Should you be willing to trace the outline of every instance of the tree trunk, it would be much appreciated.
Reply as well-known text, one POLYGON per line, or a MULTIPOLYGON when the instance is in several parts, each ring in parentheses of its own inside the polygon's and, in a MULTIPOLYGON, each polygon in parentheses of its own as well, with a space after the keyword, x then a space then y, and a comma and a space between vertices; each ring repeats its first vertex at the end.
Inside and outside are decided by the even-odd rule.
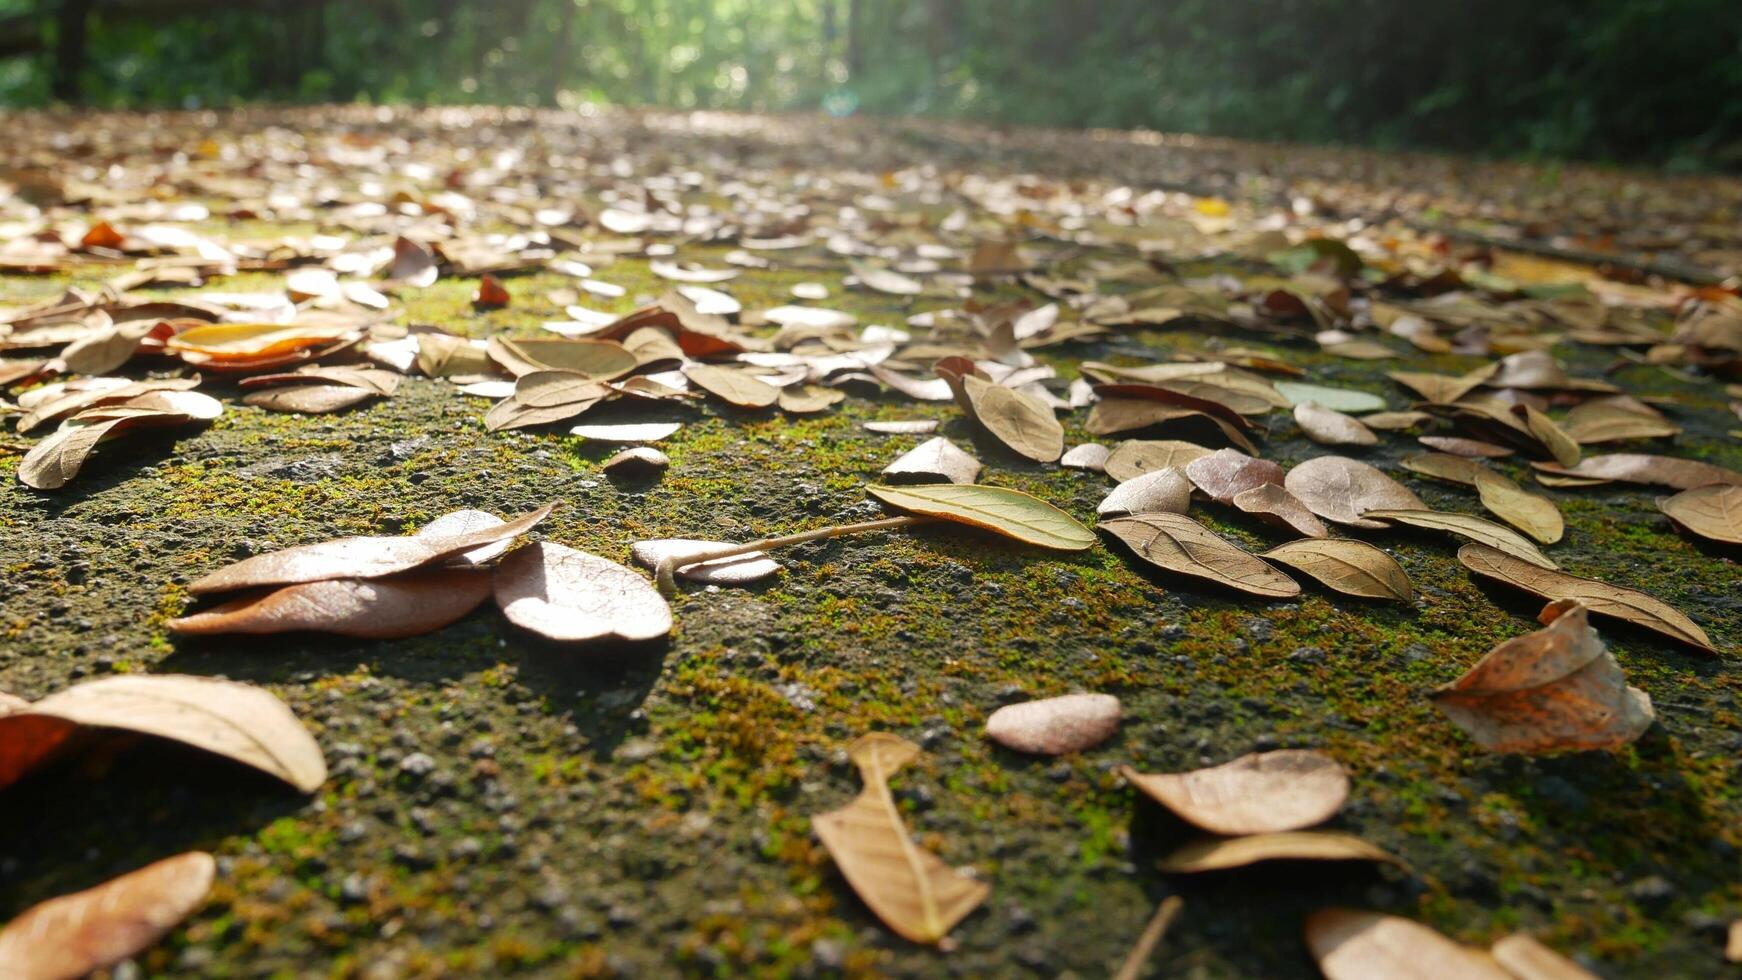
POLYGON ((81 77, 86 60, 88 24, 93 0, 61 0, 57 13, 57 30, 55 60, 51 85, 53 99, 69 103, 81 102, 81 77))

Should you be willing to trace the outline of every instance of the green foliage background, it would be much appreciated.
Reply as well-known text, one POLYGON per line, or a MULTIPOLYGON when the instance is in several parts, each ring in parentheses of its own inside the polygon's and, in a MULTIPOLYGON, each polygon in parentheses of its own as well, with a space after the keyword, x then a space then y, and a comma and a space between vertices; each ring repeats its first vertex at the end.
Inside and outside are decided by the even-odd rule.
MULTIPOLYGON (((87 65, 79 77, 85 101, 100 105, 210 105, 262 99, 552 103, 608 102, 663 106, 917 114, 1056 126, 1148 127, 1263 138, 1429 147, 1489 153, 1653 162, 1702 169, 1742 167, 1742 2, 1735 0, 970 0, 259 0, 250 3, 149 0, 95 0, 87 65)), ((43 50, 0 61, 0 99, 15 106, 49 101, 57 7, 77 0, 0 0, 0 21, 35 24, 43 50)))

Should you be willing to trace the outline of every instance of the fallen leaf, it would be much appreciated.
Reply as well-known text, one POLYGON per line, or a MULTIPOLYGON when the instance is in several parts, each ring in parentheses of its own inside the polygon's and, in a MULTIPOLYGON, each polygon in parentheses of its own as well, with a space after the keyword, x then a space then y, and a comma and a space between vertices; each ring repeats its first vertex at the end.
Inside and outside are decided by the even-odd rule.
POLYGON ((1742 545, 1742 485, 1730 484, 1713 484, 1683 491, 1658 502, 1659 509, 1679 527, 1698 536, 1725 544, 1742 545))
POLYGON ((510 294, 495 276, 486 273, 481 278, 473 300, 475 304, 482 307, 499 308, 509 305, 511 298, 510 294))
POLYGON ((1497 963, 1516 980, 1600 980, 1596 976, 1574 962, 1551 949, 1526 933, 1514 933, 1495 942, 1490 948, 1490 954, 1497 963))
POLYGON ((1084 751, 1103 742, 1117 731, 1121 716, 1121 706, 1118 697, 1105 694, 1074 694, 1006 705, 993 712, 985 723, 986 736, 1013 751, 1042 755, 1057 756, 1084 751))
POLYGON ((195 595, 239 589, 287 585, 333 579, 375 579, 411 570, 526 533, 544 519, 556 505, 554 501, 512 521, 442 538, 418 535, 399 537, 351 537, 290 548, 244 559, 204 576, 187 587, 195 595))
POLYGON ((260 597, 239 599, 168 622, 170 630, 189 635, 238 634, 268 634, 296 631, 312 631, 369 639, 388 639, 415 636, 441 629, 465 616, 491 594, 490 576, 484 572, 464 569, 441 569, 412 572, 376 580, 336 579, 287 586, 260 597))
POLYGON ((1406 572, 1389 554, 1367 543, 1350 539, 1310 538, 1284 544, 1263 554, 1263 558, 1286 565, 1310 576, 1335 591, 1360 597, 1413 601, 1415 594, 1406 572))
POLYGON ((1483 468, 1475 473, 1476 488, 1483 506, 1505 522, 1522 531, 1541 544, 1552 544, 1560 541, 1564 533, 1564 521, 1556 505, 1548 498, 1528 492, 1506 477, 1483 468))
POLYGON ((1063 454, 1064 431, 1051 408, 1032 395, 971 376, 962 377, 963 388, 977 421, 1000 442, 1015 453, 1039 462, 1053 462, 1063 454))
POLYGON ((0 718, 0 787, 8 786, 58 750, 79 727, 120 730, 172 740, 236 761, 282 780, 308 794, 325 782, 327 770, 319 747, 286 705, 265 689, 213 678, 171 675, 119 675, 76 685, 0 718))
POLYGON ((628 568, 595 555, 551 542, 536 542, 510 553, 494 570, 495 599, 508 621, 548 639, 564 642, 645 641, 667 636, 674 625, 670 608, 651 582, 628 568))
MULTIPOLYGON (((674 573, 680 577, 705 584, 726 585, 748 585, 780 573, 782 566, 763 552, 758 551, 715 560, 678 566, 674 573)), ((661 562, 670 557, 704 553, 734 547, 734 543, 693 539, 652 539, 634 542, 631 549, 632 558, 638 564, 649 569, 657 569, 661 562)))
POLYGON ((1403 865, 1398 858, 1358 837, 1346 833, 1330 831, 1294 831, 1225 838, 1202 839, 1183 845, 1158 862, 1159 869, 1165 873, 1196 873, 1231 869, 1274 860, 1337 861, 1360 860, 1403 865))
POLYGON ((1233 449, 1223 449, 1188 460, 1184 465, 1185 473, 1197 488, 1216 501, 1229 505, 1237 495, 1251 489, 1265 485, 1283 485, 1286 473, 1280 465, 1268 460, 1257 459, 1233 449))
POLYGON ((1097 507, 1097 515, 1104 516, 1136 515, 1158 512, 1185 514, 1189 508, 1193 486, 1182 471, 1174 466, 1138 476, 1115 486, 1097 507))
POLYGON ((1099 472, 1104 471, 1106 463, 1112 453, 1108 447, 1095 443, 1086 443, 1070 448, 1059 458, 1059 464, 1065 468, 1080 469, 1099 472))
POLYGON ((682 424, 675 422, 656 422, 598 425, 578 425, 571 428, 569 433, 590 441, 613 443, 634 443, 657 442, 674 434, 682 428, 682 424))
POLYGON ((1327 908, 1307 918, 1304 929, 1307 942, 1326 980, 1515 980, 1479 950, 1466 947, 1417 922, 1390 915, 1342 908, 1327 908))
POLYGON ((927 434, 936 430, 940 423, 932 418, 922 420, 869 421, 862 424, 866 430, 882 434, 927 434))
POLYGON ((971 484, 981 468, 981 463, 944 437, 936 437, 923 443, 899 457, 883 469, 881 474, 889 483, 936 483, 971 484))
POLYGON ((1554 569, 1558 567, 1527 539, 1508 528, 1481 518, 1458 513, 1411 509, 1407 510, 1371 510, 1366 512, 1366 516, 1384 521, 1404 524, 1417 528, 1447 532, 1491 547, 1546 569, 1554 569))
POLYGON ((1341 808, 1349 792, 1350 781, 1343 767, 1323 752, 1291 749, 1245 755, 1223 765, 1181 773, 1145 774, 1124 766, 1121 774, 1138 789, 1182 819, 1212 833, 1230 836, 1275 833, 1300 830, 1327 821, 1341 808))
POLYGON ((1515 587, 1544 599, 1578 601, 1592 612, 1617 618, 1713 653, 1718 651, 1703 630, 1686 616, 1667 604, 1645 593, 1543 568, 1483 544, 1467 544, 1458 551, 1459 562, 1474 573, 1515 587))
POLYGON ((1095 541, 1093 534, 1068 514, 1039 499, 1018 491, 991 486, 944 484, 912 487, 868 486, 867 491, 882 502, 898 509, 990 530, 1022 542, 1053 550, 1078 551, 1092 547, 1095 541))
POLYGON ((326 414, 340 411, 380 396, 367 389, 345 385, 297 385, 250 393, 242 399, 245 404, 273 411, 303 414, 326 414))
POLYGON ((1467 457, 1441 452, 1408 455, 1399 462, 1403 468, 1412 472, 1474 488, 1479 473, 1490 472, 1483 464, 1467 457))
MULTIPOLYGON (((460 509, 439 516, 417 530, 416 536, 428 539, 438 539, 500 527, 508 522, 489 512, 473 509, 460 509)), ((504 538, 443 560, 443 564, 453 566, 479 566, 489 562, 506 552, 513 542, 511 538, 504 538)))
POLYGON ((860 284, 875 291, 898 296, 915 296, 923 292, 923 285, 916 280, 895 271, 855 261, 850 263, 853 275, 859 279, 860 284))
POLYGON ((651 475, 662 471, 670 466, 671 461, 664 453, 650 447, 641 446, 620 451, 601 464, 601 470, 609 473, 613 472, 643 475, 651 475))
POLYGON ((1621 669, 1587 621, 1587 609, 1572 602, 1570 610, 1558 610, 1555 604, 1544 615, 1559 615, 1544 629, 1499 644, 1458 680, 1429 693, 1436 706, 1483 748, 1496 752, 1534 754, 1564 750, 1590 750, 1616 747, 1636 740, 1655 720, 1650 700, 1644 692, 1626 685, 1621 669))
POLYGON ((1682 433, 1682 427, 1669 421, 1648 406, 1638 402, 1636 408, 1613 398, 1603 398, 1582 403, 1568 412, 1562 424, 1565 434, 1583 446, 1611 442, 1673 437, 1682 433))
POLYGON ((780 392, 778 402, 780 408, 784 411, 796 414, 809 414, 823 411, 845 399, 845 393, 838 389, 817 385, 805 385, 798 388, 783 388, 780 392))
POLYGON ((1354 527, 1376 529, 1384 527, 1382 523, 1363 516, 1364 512, 1376 509, 1426 509, 1426 505, 1410 491, 1378 469, 1360 461, 1338 456, 1324 456, 1309 460, 1288 471, 1283 486, 1315 514, 1326 520, 1354 527))
POLYGON ((1422 444, 1449 454, 1473 458, 1502 458, 1515 455, 1515 450, 1480 440, 1458 437, 1424 436, 1418 438, 1422 444))
POLYGON ((149 948, 204 903, 215 877, 216 862, 208 852, 190 852, 157 862, 88 889, 42 902, 23 911, 0 930, 0 975, 15 980, 72 980, 117 964, 149 948))
POLYGON ((855 740, 848 753, 860 771, 865 788, 847 807, 812 817, 812 827, 849 884, 871 910, 896 933, 913 942, 935 944, 987 897, 990 887, 947 866, 935 855, 919 847, 908 835, 886 780, 918 755, 918 747, 898 737, 882 733, 870 733, 855 740))
POLYGON ((1578 443, 1565 433, 1557 423, 1543 413, 1527 405, 1514 406, 1514 415, 1522 417, 1528 430, 1547 450, 1557 463, 1564 467, 1574 466, 1579 462, 1581 451, 1578 443))
POLYGON ((1193 443, 1175 440, 1128 440, 1115 445, 1102 467, 1108 476, 1122 482, 1143 474, 1171 466, 1185 467, 1195 459, 1212 454, 1211 450, 1193 443))
POLYGON ((1386 375, 1396 382, 1414 391, 1427 401, 1440 404, 1452 404, 1482 385, 1496 374, 1499 368, 1498 363, 1493 363, 1458 377, 1425 373, 1391 372, 1386 375))
POLYGON ((1163 570, 1206 579, 1237 590, 1268 598, 1285 598, 1300 594, 1298 584, 1262 560, 1239 549, 1191 518, 1172 513, 1151 513, 1102 521, 1096 528, 1114 535, 1142 559, 1163 570))
POLYGON ((1642 454, 1611 454, 1586 457, 1573 467, 1563 467, 1556 463, 1532 462, 1532 466, 1543 473, 1664 486, 1679 490, 1685 490, 1713 484, 1742 485, 1742 473, 1712 464, 1676 457, 1642 454))
POLYGON ((1298 382, 1279 381, 1274 383, 1274 387, 1293 407, 1310 402, 1336 412, 1357 414, 1383 410, 1386 406, 1383 398, 1365 392, 1328 387, 1298 382))
POLYGON ((706 364, 694 364, 685 369, 685 374, 694 384, 725 402, 740 408, 760 409, 774 405, 780 397, 780 390, 744 372, 706 364))
POLYGON ((1281 485, 1267 483, 1241 491, 1231 501, 1232 505, 1243 512, 1255 515, 1273 526, 1312 538, 1325 538, 1330 533, 1323 523, 1305 507, 1303 503, 1281 485))
POLYGON ((221 361, 227 359, 245 360, 260 359, 325 345, 354 332, 350 325, 328 324, 225 323, 197 326, 177 333, 164 343, 169 351, 203 356, 221 361))
POLYGON ((1323 445, 1373 446, 1378 444, 1378 436, 1360 421, 1349 415, 1319 405, 1315 402, 1307 401, 1295 406, 1293 415, 1297 424, 1313 442, 1323 445))

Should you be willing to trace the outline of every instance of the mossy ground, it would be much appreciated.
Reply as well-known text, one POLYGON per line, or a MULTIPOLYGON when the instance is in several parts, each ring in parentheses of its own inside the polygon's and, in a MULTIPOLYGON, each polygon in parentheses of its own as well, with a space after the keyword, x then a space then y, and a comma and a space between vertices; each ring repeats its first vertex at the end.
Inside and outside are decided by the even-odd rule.
MULTIPOLYGON (((1103 476, 1029 465, 980 442, 956 408, 856 396, 820 417, 687 410, 663 481, 617 482, 598 471, 611 449, 555 432, 486 434, 483 403, 436 381, 408 378, 397 397, 330 418, 277 415, 239 405, 205 431, 116 443, 64 492, 36 494, 10 479, 18 457, 0 460, 5 606, 0 621, 0 689, 35 698, 97 674, 140 671, 221 675, 270 686, 309 723, 334 770, 318 796, 305 799, 226 763, 159 745, 104 746, 0 794, 0 916, 189 847, 221 856, 220 885, 204 912, 140 959, 146 975, 167 977, 737 975, 1104 976, 1119 963, 1161 896, 1180 892, 1187 903, 1162 952, 1171 976, 1311 977, 1299 923, 1315 907, 1345 903, 1399 912, 1476 943, 1522 928, 1619 976, 1716 976, 1723 924, 1742 914, 1739 684, 1734 668, 1634 629, 1599 624, 1633 683, 1652 695, 1661 723, 1627 750, 1533 760, 1483 755, 1421 697, 1503 639, 1530 630, 1537 603, 1479 585, 1455 562, 1453 540, 1425 534, 1368 535, 1405 565, 1422 595, 1413 606, 1362 603, 1310 588, 1297 602, 1262 602, 1144 573, 1110 546, 1063 558, 944 528, 838 540, 791 549, 780 580, 757 589, 685 589, 669 646, 603 655, 541 645, 487 608, 434 635, 389 643, 319 637, 177 640, 162 625, 186 606, 185 582, 240 555, 346 534, 404 532, 458 506, 511 514, 553 498, 565 502, 539 534, 622 561, 637 538, 774 535, 874 515, 861 487, 920 438, 868 434, 865 419, 931 417, 988 463, 982 481, 1025 489, 1085 518, 1110 485, 1103 476), (1116 766, 1177 771, 1276 746, 1323 746, 1352 770, 1356 790, 1335 823, 1399 854, 1411 871, 1279 867, 1193 878, 1163 877, 1153 862, 1187 833, 1121 783, 1116 766), (973 866, 994 888, 947 955, 894 939, 851 893, 808 831, 807 815, 836 807, 859 790, 843 747, 873 728, 903 734, 927 750, 894 784, 913 833, 950 863, 973 866), (992 747, 979 733, 984 716, 1006 700, 1084 689, 1119 694, 1128 719, 1116 739, 1079 757, 1040 762, 992 747), (400 768, 414 752, 435 760, 428 774, 400 768)), ((1570 528, 1552 555, 1568 571, 1649 590, 1689 612, 1727 653, 1742 649, 1742 596, 1734 558, 1680 537, 1640 488, 1555 491, 1570 528)), ((1312 370, 1312 380, 1405 398, 1382 370, 1473 367, 1469 358, 1350 362, 1245 337, 1148 330, 1051 354, 1072 361, 1256 345, 1312 370)), ((559 313, 542 296, 565 281, 549 275, 512 279, 509 310, 476 312, 466 280, 410 295, 402 319, 474 334, 530 330, 559 313)), ((1682 452, 1738 468, 1742 459, 1710 390, 1643 366, 1612 375, 1632 392, 1684 399, 1682 452)), ((861 321, 897 323, 910 307, 889 298, 839 290, 838 273, 747 274, 731 286, 749 310, 783 302, 793 281, 823 280, 861 321)), ((1318 453, 1280 413, 1271 420, 1265 451, 1286 466, 1318 453)), ((663 289, 638 260, 602 271, 635 299, 663 289)), ((1407 477, 1429 504, 1477 513, 1472 492, 1407 477)), ((1249 547, 1277 539, 1212 507, 1205 520, 1249 547)), ((0 293, 14 300, 64 287, 54 278, 5 280, 0 293)), ((1595 374, 1608 363, 1596 351, 1558 348, 1575 373, 1595 374)), ((1393 463, 1410 442, 1394 436, 1368 458, 1393 463)), ((240 277, 225 289, 271 288, 275 279, 240 277)))

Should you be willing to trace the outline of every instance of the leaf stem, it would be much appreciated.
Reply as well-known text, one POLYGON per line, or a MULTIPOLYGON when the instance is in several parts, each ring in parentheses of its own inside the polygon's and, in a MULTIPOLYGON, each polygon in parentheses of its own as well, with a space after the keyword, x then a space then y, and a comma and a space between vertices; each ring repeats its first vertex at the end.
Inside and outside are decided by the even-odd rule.
POLYGON ((1178 896, 1170 896, 1162 901, 1114 980, 1138 980, 1154 950, 1167 931, 1183 904, 1183 900, 1178 896))
POLYGON ((935 522, 933 518, 914 516, 903 516, 845 525, 835 526, 706 551, 668 556, 657 565, 656 582, 661 593, 669 597, 676 594, 677 588, 674 575, 677 568, 757 552, 761 552, 817 540, 828 539, 865 532, 898 528, 918 524, 935 522))

